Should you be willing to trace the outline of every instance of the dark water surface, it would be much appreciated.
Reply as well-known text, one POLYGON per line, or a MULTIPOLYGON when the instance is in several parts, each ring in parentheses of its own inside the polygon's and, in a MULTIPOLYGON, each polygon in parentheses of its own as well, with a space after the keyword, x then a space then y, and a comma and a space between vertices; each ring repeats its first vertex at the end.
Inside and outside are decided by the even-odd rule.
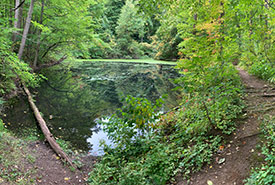
MULTIPOLYGON (((48 70, 43 72, 48 79, 48 81, 43 82, 40 88, 31 92, 35 95, 36 103, 44 118, 54 135, 65 140, 70 141, 75 148, 90 151, 94 154, 98 153, 100 139, 107 138, 106 134, 102 131, 97 123, 99 117, 111 115, 118 108, 122 105, 121 98, 127 95, 145 97, 152 101, 167 93, 166 103, 163 108, 167 110, 172 107, 177 105, 177 99, 178 93, 171 90, 176 87, 171 80, 179 75, 171 65, 138 64, 111 62, 80 62, 76 65, 72 66, 65 65, 48 70)), ((35 120, 26 100, 27 99, 21 98, 9 109, 4 113, 8 116, 3 119, 15 133, 22 133, 24 129, 37 128, 35 120)))

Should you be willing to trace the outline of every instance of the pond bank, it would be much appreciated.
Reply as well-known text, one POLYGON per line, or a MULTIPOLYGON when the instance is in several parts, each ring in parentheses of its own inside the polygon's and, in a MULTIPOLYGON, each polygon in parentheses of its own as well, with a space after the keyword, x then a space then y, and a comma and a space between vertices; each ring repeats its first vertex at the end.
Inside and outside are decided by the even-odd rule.
MULTIPOLYGON (((162 64, 162 67, 154 64, 134 63, 119 62, 115 61, 102 62, 93 60, 93 62, 84 60, 71 63, 67 62, 62 66, 43 71, 48 80, 42 83, 41 87, 32 91, 35 96, 36 103, 43 116, 54 136, 64 140, 70 141, 75 148, 94 153, 99 151, 91 151, 94 145, 98 146, 100 138, 96 139, 96 143, 91 143, 99 132, 96 119, 105 116, 109 116, 115 112, 117 108, 121 107, 122 98, 128 95, 145 97, 153 101, 166 94, 168 95, 163 109, 167 110, 177 105, 178 96, 178 92, 171 90, 177 86, 169 79, 178 77, 176 70, 170 65, 162 64)), ((9 129, 21 134, 24 129, 36 130, 35 120, 32 112, 29 107, 25 97, 22 97, 9 108, 5 113, 7 115, 4 119, 9 129)))

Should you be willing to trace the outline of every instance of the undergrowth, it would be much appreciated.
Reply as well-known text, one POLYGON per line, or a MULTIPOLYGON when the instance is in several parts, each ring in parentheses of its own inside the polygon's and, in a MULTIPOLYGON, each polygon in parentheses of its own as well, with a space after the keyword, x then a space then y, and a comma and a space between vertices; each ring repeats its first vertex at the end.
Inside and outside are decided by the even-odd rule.
POLYGON ((124 105, 117 114, 112 116, 109 123, 103 123, 105 130, 109 133, 109 137, 116 145, 112 147, 105 145, 104 148, 105 154, 90 174, 89 181, 90 185, 105 184, 134 185, 165 184, 168 182, 173 182, 176 175, 181 174, 184 178, 188 178, 190 174, 200 170, 204 165, 211 162, 211 158, 218 150, 222 140, 222 133, 229 134, 235 129, 234 120, 242 110, 243 106, 242 101, 241 83, 236 71, 230 64, 223 67, 217 65, 213 65, 204 69, 204 74, 193 77, 196 72, 184 71, 184 78, 179 79, 179 83, 183 83, 182 89, 184 93, 182 103, 178 108, 162 116, 157 113, 156 109, 159 105, 159 101, 154 104, 145 99, 139 98, 127 97, 124 105))
POLYGON ((265 157, 265 162, 261 165, 263 166, 253 169, 251 175, 246 181, 246 185, 267 185, 274 184, 275 182, 275 117, 267 116, 264 119, 262 126, 262 131, 265 138, 264 143, 262 147, 262 153, 265 157))
POLYGON ((241 61, 239 65, 245 69, 251 74, 256 76, 271 83, 275 83, 275 67, 274 63, 265 61, 266 60, 264 60, 257 62, 253 62, 241 61))
POLYGON ((26 145, 25 141, 15 138, 9 133, 5 130, 4 125, 4 124, 0 118, 0 185, 1 183, 12 184, 21 184, 23 185, 28 184, 32 184, 36 181, 35 180, 31 175, 35 174, 35 169, 31 168, 27 168, 28 164, 30 164, 34 163, 36 159, 27 151, 26 145))
POLYGON ((249 71, 251 74, 256 75, 256 76, 272 83, 275 83, 275 67, 274 63, 270 62, 256 62, 250 67, 249 71))

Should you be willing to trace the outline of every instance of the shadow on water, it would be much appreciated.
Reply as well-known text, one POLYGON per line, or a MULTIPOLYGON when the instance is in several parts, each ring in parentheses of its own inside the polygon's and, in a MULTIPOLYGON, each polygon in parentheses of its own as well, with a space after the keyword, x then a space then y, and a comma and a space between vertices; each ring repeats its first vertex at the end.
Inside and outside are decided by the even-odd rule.
MULTIPOLYGON (((111 115, 117 108, 121 107, 121 97, 128 95, 145 97, 152 101, 157 99, 164 94, 168 94, 164 107, 166 110, 177 105, 177 99, 178 93, 172 90, 175 86, 170 79, 179 76, 174 68, 168 65, 136 64, 109 62, 87 62, 83 61, 76 66, 65 66, 53 68, 42 73, 49 79, 42 83, 40 88, 33 92, 37 105, 51 130, 55 136, 68 141, 76 148, 88 151, 93 147, 93 152, 97 152, 99 148, 98 145, 98 140, 107 136, 97 127, 96 119, 105 115, 111 115)), ((26 99, 21 98, 5 113, 9 116, 3 120, 11 125, 8 127, 16 133, 20 133, 22 129, 31 128, 36 128, 35 121, 31 111, 28 106, 26 99)))

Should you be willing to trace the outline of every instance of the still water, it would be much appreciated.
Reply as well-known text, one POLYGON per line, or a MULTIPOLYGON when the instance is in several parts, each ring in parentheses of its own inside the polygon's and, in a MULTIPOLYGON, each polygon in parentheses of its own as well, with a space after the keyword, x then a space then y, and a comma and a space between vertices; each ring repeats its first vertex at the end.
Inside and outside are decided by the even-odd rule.
MULTIPOLYGON (((127 95, 131 95, 137 97, 145 97, 152 101, 166 94, 167 98, 163 107, 164 110, 168 110, 178 104, 178 92, 171 90, 176 87, 172 79, 176 78, 178 74, 174 68, 170 65, 145 64, 137 63, 101 62, 95 62, 83 61, 73 65, 69 63, 42 72, 47 78, 36 91, 32 91, 35 97, 37 105, 54 136, 70 142, 74 148, 90 151, 92 155, 100 155, 99 140, 105 139, 107 143, 110 142, 98 123, 98 119, 104 116, 109 116, 114 113, 116 109, 122 106, 121 99, 127 95)), ((25 98, 23 97, 17 101, 6 111, 4 121, 8 124, 9 128, 18 134, 22 133, 24 129, 36 129, 37 127, 32 113, 25 98)))

